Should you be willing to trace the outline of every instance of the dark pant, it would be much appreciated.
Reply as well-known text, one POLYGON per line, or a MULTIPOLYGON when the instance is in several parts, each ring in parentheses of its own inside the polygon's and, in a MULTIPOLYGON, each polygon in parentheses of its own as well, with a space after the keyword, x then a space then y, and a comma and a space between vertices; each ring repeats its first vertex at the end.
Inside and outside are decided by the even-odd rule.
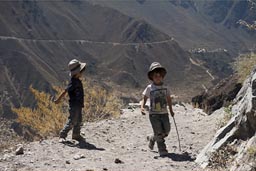
POLYGON ((150 114, 149 116, 151 124, 153 129, 154 135, 152 138, 152 140, 157 142, 157 144, 159 152, 164 151, 166 151, 166 147, 164 138, 167 137, 170 131, 170 126, 169 115, 167 114, 150 114))
POLYGON ((72 136, 80 135, 80 132, 82 120, 82 107, 78 105, 74 105, 76 106, 70 106, 69 110, 69 114, 70 114, 68 118, 68 120, 63 129, 61 130, 60 135, 61 138, 66 138, 69 131, 73 128, 73 131, 72 136))

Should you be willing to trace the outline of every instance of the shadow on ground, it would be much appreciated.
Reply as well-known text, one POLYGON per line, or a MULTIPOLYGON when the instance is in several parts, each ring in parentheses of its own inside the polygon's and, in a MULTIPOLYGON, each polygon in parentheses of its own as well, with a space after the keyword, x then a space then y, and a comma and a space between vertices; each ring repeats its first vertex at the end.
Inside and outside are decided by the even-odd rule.
POLYGON ((181 161, 179 162, 188 161, 193 161, 196 159, 189 154, 190 153, 185 152, 181 154, 171 153, 170 153, 165 157, 167 157, 173 160, 174 161, 181 161))
POLYGON ((191 156, 188 152, 185 152, 181 154, 171 153, 169 153, 165 156, 160 157, 158 156, 153 157, 156 159, 161 158, 169 158, 174 161, 181 162, 190 161, 194 161, 195 159, 195 158, 191 156))
POLYGON ((66 142, 61 142, 64 144, 70 147, 76 147, 81 149, 94 150, 105 151, 105 149, 103 148, 99 148, 95 146, 95 145, 85 141, 78 141, 80 142, 74 141, 64 141, 66 142))

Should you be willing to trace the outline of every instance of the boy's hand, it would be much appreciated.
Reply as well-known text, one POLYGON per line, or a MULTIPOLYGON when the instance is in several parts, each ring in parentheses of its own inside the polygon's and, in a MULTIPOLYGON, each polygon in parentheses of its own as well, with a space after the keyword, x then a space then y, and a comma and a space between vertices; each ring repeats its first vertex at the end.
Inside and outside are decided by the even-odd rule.
POLYGON ((142 115, 146 115, 146 113, 145 108, 141 108, 141 113, 142 115))
POLYGON ((59 99, 55 99, 55 96, 51 96, 51 99, 50 99, 53 103, 58 104, 60 103, 60 100, 59 99))
POLYGON ((174 117, 175 113, 172 111, 170 111, 171 116, 174 117))
POLYGON ((60 102, 60 100, 56 99, 52 101, 56 104, 59 104, 60 102))

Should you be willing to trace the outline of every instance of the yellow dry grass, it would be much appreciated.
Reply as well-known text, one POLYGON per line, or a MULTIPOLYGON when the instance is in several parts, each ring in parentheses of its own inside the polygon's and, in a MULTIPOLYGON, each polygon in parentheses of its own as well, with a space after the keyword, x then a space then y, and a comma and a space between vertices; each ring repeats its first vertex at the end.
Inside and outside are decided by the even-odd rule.
POLYGON ((85 113, 84 117, 84 121, 95 121, 108 118, 109 117, 117 117, 120 115, 120 111, 122 104, 116 92, 111 91, 107 91, 101 86, 89 81, 83 82, 85 96, 84 113, 85 113))
MULTIPOLYGON (((35 99, 37 103, 36 107, 33 109, 26 107, 15 108, 11 109, 18 115, 17 121, 22 124, 25 125, 29 126, 38 132, 41 136, 45 137, 45 136, 53 134, 53 135, 57 135, 62 128, 66 120, 66 110, 65 104, 63 104, 57 105, 50 100, 51 98, 50 94, 44 93, 46 92, 41 92, 31 87, 30 88, 30 89, 32 93, 35 97, 35 99)), ((61 92, 60 88, 56 87, 54 88, 57 92, 61 92)))
MULTIPOLYGON (((31 87, 30 86, 30 90, 35 97, 37 104, 34 109, 27 107, 14 108, 12 109, 18 116, 17 121, 22 124, 30 127, 43 137, 50 135, 58 135, 60 130, 62 129, 67 119, 68 113, 68 109, 67 100, 57 105, 51 101, 51 95, 44 92, 41 92, 31 87)), ((102 86, 96 85, 89 81, 85 82, 83 81, 85 96, 85 102, 83 112, 84 113, 83 120, 86 121, 95 121, 108 118, 109 117, 118 117, 120 113, 121 103, 119 99, 114 92, 107 92, 102 86)), ((55 90, 59 95, 62 91, 60 87, 54 87, 55 90)))

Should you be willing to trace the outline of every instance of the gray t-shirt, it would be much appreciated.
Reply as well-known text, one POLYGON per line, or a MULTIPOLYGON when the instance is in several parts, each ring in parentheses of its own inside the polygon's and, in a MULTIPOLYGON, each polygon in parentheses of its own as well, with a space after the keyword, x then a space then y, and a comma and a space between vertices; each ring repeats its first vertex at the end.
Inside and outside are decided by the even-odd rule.
POLYGON ((143 90, 143 95, 148 97, 150 99, 150 103, 149 114, 166 114, 168 113, 167 106, 167 96, 170 96, 170 91, 167 86, 164 85, 158 86, 152 83, 153 84, 148 85, 144 91, 143 90))

